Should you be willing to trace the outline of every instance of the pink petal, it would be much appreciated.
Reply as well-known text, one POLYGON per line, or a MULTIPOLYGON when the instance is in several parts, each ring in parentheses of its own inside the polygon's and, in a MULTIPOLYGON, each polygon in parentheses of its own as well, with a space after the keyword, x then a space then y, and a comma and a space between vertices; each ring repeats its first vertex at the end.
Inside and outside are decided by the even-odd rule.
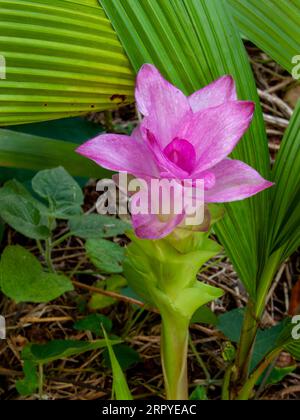
POLYGON ((237 96, 236 89, 234 80, 231 76, 227 75, 220 78, 208 85, 202 89, 196 92, 189 97, 189 102, 194 113, 211 107, 215 107, 220 105, 228 101, 237 101, 237 96))
POLYGON ((178 226, 184 221, 185 215, 175 215, 171 217, 169 221, 164 222, 159 219, 157 215, 150 215, 138 215, 132 216, 132 220, 134 229, 137 237, 143 239, 147 239, 154 240, 163 238, 167 236, 178 226))
POLYGON ((174 186, 170 188, 168 182, 161 181, 157 180, 160 186, 159 190, 154 190, 153 184, 154 180, 149 180, 147 187, 147 189, 142 189, 133 196, 130 203, 131 215, 134 229, 137 236, 144 239, 159 239, 165 237, 175 229, 178 225, 182 223, 185 217, 185 213, 182 209, 183 199, 183 189, 180 183, 175 182, 171 184, 174 186))
POLYGON ((190 174, 194 169, 196 161, 196 153, 195 149, 192 144, 187 141, 183 139, 176 138, 165 148, 164 153, 170 161, 174 163, 177 166, 185 171, 190 174))
POLYGON ((183 138, 192 143, 197 153, 197 160, 195 173, 202 172, 214 166, 228 156, 233 150, 250 125, 254 111, 254 102, 236 101, 234 102, 229 102, 214 108, 210 108, 193 115, 191 119, 187 118, 180 131, 178 137, 183 138))
POLYGON ((164 152, 161 147, 155 136, 148 130, 146 130, 147 134, 146 134, 149 147, 153 153, 154 158, 156 163, 160 170, 160 176, 164 178, 168 178, 172 179, 173 178, 184 179, 188 176, 188 172, 187 172, 178 166, 169 159, 164 152))
POLYGON ((144 64, 138 74, 135 95, 138 108, 141 113, 146 117, 143 122, 144 127, 150 130, 156 137, 162 148, 165 148, 175 137, 181 122, 185 115, 192 112, 187 97, 181 91, 164 79, 157 69, 152 64, 144 64))
POLYGON ((216 203, 223 202, 239 201, 252 196, 274 185, 273 183, 262 178, 258 172, 243 162, 236 160, 225 159, 213 168, 211 170, 214 174, 216 178, 216 183, 212 188, 205 192, 205 202, 212 202, 216 203))
POLYGON ((92 160, 101 166, 112 171, 127 172, 136 176, 136 177, 153 176, 158 176, 159 173, 151 152, 146 144, 141 142, 137 136, 135 139, 135 133, 138 134, 136 130, 131 137, 123 135, 109 134, 101 135, 81 145, 76 151, 80 154, 92 160))

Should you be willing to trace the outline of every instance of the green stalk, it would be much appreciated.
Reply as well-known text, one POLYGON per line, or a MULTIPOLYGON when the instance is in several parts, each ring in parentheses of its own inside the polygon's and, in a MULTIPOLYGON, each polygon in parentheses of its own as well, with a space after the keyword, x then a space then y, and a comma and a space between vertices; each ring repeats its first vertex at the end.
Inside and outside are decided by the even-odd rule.
POLYGON ((38 367, 39 372, 38 376, 39 390, 39 397, 41 401, 43 399, 43 395, 44 379, 43 364, 39 364, 38 367))
POLYGON ((231 399, 230 394, 230 386, 232 374, 234 368, 231 364, 226 370, 223 381, 222 390, 222 400, 224 401, 228 401, 231 399))
POLYGON ((52 248, 54 248, 61 244, 63 242, 67 239, 71 237, 72 236, 71 232, 68 232, 62 236, 52 243, 52 248))
POLYGON ((268 261, 262 274, 260 281, 258 285, 256 302, 255 309, 255 317, 260 320, 265 310, 266 300, 275 275, 277 271, 280 264, 281 258, 283 254, 283 250, 280 248, 270 256, 268 261))
POLYGON ((247 305, 239 344, 238 349, 236 364, 235 375, 235 381, 238 385, 246 380, 248 376, 248 372, 250 363, 252 357, 252 353, 259 324, 257 320, 254 315, 255 311, 253 302, 249 300, 247 305))
POLYGON ((189 334, 189 319, 174 311, 162 313, 161 353, 163 372, 164 376, 167 400, 188 400, 188 388, 187 365, 188 340, 189 334))
POLYGON ((245 401, 250 399, 252 393, 254 388, 258 381, 261 376, 267 368, 280 354, 282 350, 281 348, 277 349, 272 352, 262 361, 258 367, 252 374, 246 382, 239 392, 237 397, 236 400, 241 400, 245 401))
POLYGON ((47 239, 45 242, 45 257, 46 263, 50 272, 55 273, 55 269, 53 264, 51 255, 52 253, 52 246, 51 239, 47 239))
POLYGON ((259 325, 265 309, 266 301, 267 297, 275 275, 281 260, 282 250, 279 249, 269 257, 261 277, 258 285, 256 301, 249 300, 246 310, 238 351, 236 366, 236 373, 235 382, 237 386, 243 383, 247 380, 249 373, 249 368, 252 356, 253 349, 259 325))

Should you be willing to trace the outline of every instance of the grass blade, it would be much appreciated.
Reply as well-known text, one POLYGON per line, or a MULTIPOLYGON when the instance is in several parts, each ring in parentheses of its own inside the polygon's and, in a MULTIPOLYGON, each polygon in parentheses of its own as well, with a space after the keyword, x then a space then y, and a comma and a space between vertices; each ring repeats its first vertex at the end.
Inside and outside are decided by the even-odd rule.
POLYGON ((106 333, 105 329, 103 327, 103 332, 108 350, 113 372, 113 390, 116 396, 116 400, 134 400, 129 389, 125 376, 115 355, 112 344, 106 333))

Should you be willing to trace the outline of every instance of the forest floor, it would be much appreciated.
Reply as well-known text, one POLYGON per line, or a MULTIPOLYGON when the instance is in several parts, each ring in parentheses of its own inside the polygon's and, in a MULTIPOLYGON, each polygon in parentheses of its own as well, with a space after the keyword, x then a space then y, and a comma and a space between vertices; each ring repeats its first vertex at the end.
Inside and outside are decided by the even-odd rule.
MULTIPOLYGON (((0 297, 0 313, 6 317, 8 330, 7 340, 0 342, 0 399, 7 400, 23 399, 16 390, 15 385, 16 381, 23 377, 21 352, 27 342, 43 343, 56 339, 70 339, 83 340, 92 338, 91 333, 78 331, 73 328, 74 322, 89 313, 88 303, 92 297, 94 281, 103 277, 92 274, 84 274, 88 269, 92 273, 93 267, 85 257, 83 240, 73 237, 60 245, 54 252, 54 262, 60 270, 66 273, 75 273, 74 278, 77 282, 75 290, 48 304, 17 304, 4 297, 0 297)), ((164 393, 160 359, 160 318, 158 314, 150 312, 132 304, 132 298, 121 296, 113 304, 100 311, 113 321, 113 333, 121 337, 134 352, 126 351, 126 374, 130 389, 136 399, 163 397, 164 393)), ((110 399, 112 390, 112 382, 111 371, 101 350, 92 352, 48 364, 44 369, 43 398, 52 399, 85 400, 110 399)), ((279 66, 253 45, 249 44, 247 48, 255 76, 264 113, 272 160, 278 152, 284 131, 287 126, 297 99, 300 95, 300 86, 279 66)), ((204 385, 209 399, 219 399, 225 367, 222 351, 226 340, 214 326, 195 324, 190 328, 189 365, 189 382, 192 390, 196 385, 204 385)), ((222 254, 207 264, 206 270, 198 274, 201 280, 215 286, 221 287, 225 292, 224 297, 210 305, 217 315, 236 308, 242 308, 248 300, 245 291, 226 255, 222 254)), ((263 321, 265 327, 276 325, 289 312, 292 289, 300 278, 300 253, 296 252, 280 269, 269 296, 266 314, 263 321)), ((300 363, 298 368, 278 384, 266 387, 258 397, 264 399, 300 399, 300 363)), ((134 106, 130 106, 113 113, 112 122, 116 130, 129 130, 136 124, 137 119, 134 106)), ((10 244, 21 244, 37 255, 38 251, 34 244, 7 227, 3 246, 10 244)), ((98 197, 95 188, 95 182, 91 181, 85 189, 85 210, 90 211, 98 197)), ((111 124, 103 114, 90 114, 88 118, 104 125, 111 124)), ((283 354, 277 362, 281 367, 289 366, 292 361, 288 355, 283 354)), ((57 229, 57 234, 65 228, 64 224, 60 224, 57 229)), ((26 399, 38 399, 36 394, 26 399)))

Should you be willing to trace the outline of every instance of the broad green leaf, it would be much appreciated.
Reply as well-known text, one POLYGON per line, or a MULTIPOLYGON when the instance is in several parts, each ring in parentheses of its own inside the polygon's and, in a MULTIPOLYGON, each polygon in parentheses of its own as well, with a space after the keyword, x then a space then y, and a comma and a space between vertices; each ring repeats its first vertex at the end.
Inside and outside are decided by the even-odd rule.
MULTIPOLYGON (((109 172, 83 157, 75 152, 77 145, 95 136, 101 132, 101 127, 80 118, 66 118, 61 120, 40 123, 15 126, 9 130, 5 129, 0 129, 0 166, 5 167, 6 171, 10 168, 19 168, 29 170, 39 170, 62 166, 73 176, 83 176, 91 178, 99 178, 107 176, 109 172)), ((35 174, 29 174, 31 178, 35 174)), ((12 174, 10 178, 15 177, 12 174)))
MULTIPOLYGON (((80 354, 90 351, 101 349, 106 347, 106 342, 103 338, 99 340, 89 342, 72 340, 55 340, 51 341, 46 344, 29 344, 25 347, 26 351, 23 356, 23 359, 30 360, 36 364, 45 364, 61 359, 67 359, 80 354)), ((111 343, 116 344, 120 343, 120 340, 115 340, 111 343)))
POLYGON ((87 255, 91 261, 100 272, 109 274, 116 273, 120 273, 124 270, 122 265, 124 258, 124 249, 117 244, 103 239, 89 239, 86 243, 86 249, 87 255))
MULTIPOLYGON (((275 326, 264 330, 260 329, 257 335, 251 362, 251 370, 253 370, 263 359, 266 355, 272 351, 280 348, 289 352, 296 358, 300 359, 300 339, 296 340, 293 338, 292 331, 295 325, 291 323, 289 317, 275 326)), ((244 309, 236 309, 219 316, 218 329, 223 332, 223 334, 233 342, 237 343, 239 342, 242 329, 244 314, 244 309)))
POLYGON ((300 322, 300 318, 296 316, 295 320, 291 318, 287 318, 284 323, 284 327, 277 341, 277 347, 281 347, 290 353, 296 360, 300 360, 300 328, 299 326, 300 322))
POLYGON ((18 303, 22 302, 43 303, 49 302, 60 296, 64 293, 73 290, 72 282, 65 276, 48 273, 42 271, 42 267, 39 261, 31 253, 21 246, 7 246, 1 256, 0 267, 0 285, 1 289, 4 294, 18 303))
POLYGON ((194 314, 191 320, 191 323, 203 323, 216 326, 218 324, 218 320, 217 316, 213 313, 209 307, 205 306, 204 306, 200 308, 194 313, 194 314))
POLYGON ((269 353, 276 348, 276 344, 282 332, 284 327, 284 323, 282 322, 277 325, 271 328, 263 330, 259 330, 256 340, 251 365, 251 369, 254 369, 263 358, 269 353))
POLYGON ((39 384, 37 370, 35 363, 30 360, 25 360, 23 366, 24 379, 18 380, 16 383, 16 388, 19 394, 23 396, 30 395, 34 393, 35 393, 38 388, 39 384))
POLYGON ((109 355, 112 368, 113 376, 113 391, 115 394, 117 400, 131 400, 133 399, 130 391, 124 374, 116 356, 113 349, 113 342, 109 339, 105 330, 103 329, 104 334, 109 355))
MULTIPOLYGON (((118 344, 113 347, 114 353, 122 370, 124 371, 132 367, 141 361, 141 359, 138 352, 132 348, 125 344, 118 344)), ((108 348, 107 350, 106 348, 103 354, 106 366, 112 368, 110 357, 108 348)))
POLYGON ((274 190, 273 207, 277 210, 272 215, 270 222, 270 236, 272 251, 284 247, 284 252, 282 256, 282 262, 291 255, 291 253, 297 249, 300 244, 300 152, 300 101, 299 101, 287 130, 282 141, 280 151, 277 157, 274 169, 274 182, 277 184, 274 190))
POLYGON ((84 199, 82 191, 80 187, 77 183, 67 172, 64 168, 60 167, 52 169, 41 171, 32 179, 32 188, 38 195, 47 201, 50 208, 48 213, 55 218, 67 219, 72 216, 80 214, 82 212, 81 207, 83 204, 84 199))
POLYGON ((241 333, 244 315, 244 309, 234 309, 223 314, 218 317, 218 323, 217 327, 230 341, 235 342, 239 342, 240 337, 241 333))
MULTIPOLYGON (((117 274, 109 277, 104 280, 97 281, 94 286, 109 291, 120 293, 120 290, 127 285, 126 279, 122 276, 117 274)), ((112 305, 118 301, 111 297, 102 295, 98 293, 94 293, 91 298, 89 302, 89 308, 92 310, 98 310, 103 309, 112 305)))
POLYGON ((241 32, 250 40, 265 52, 284 68, 291 73, 292 69, 295 65, 292 61, 293 56, 299 55, 299 49, 300 29, 299 25, 300 15, 300 6, 298 0, 227 0, 230 4, 234 18, 241 32))
POLYGON ((82 331, 89 331, 97 335, 98 336, 103 336, 103 332, 102 325, 108 333, 109 332, 110 332, 112 328, 112 321, 107 317, 101 314, 92 314, 78 321, 74 324, 74 328, 77 330, 82 331))
POLYGON ((8 181, 0 190, 0 217, 8 224, 17 231, 26 236, 33 239, 47 239, 50 235, 50 231, 47 223, 41 213, 43 206, 36 200, 29 193, 21 184, 16 181, 8 181))
POLYGON ((131 230, 131 226, 127 223, 115 218, 108 216, 93 214, 88 215, 84 215, 72 217, 69 221, 69 228, 72 234, 79 237, 86 239, 111 238, 120 235, 124 234, 126 231, 131 230))
POLYGON ((58 0, 13 0, 0 0, 1 33, 0 38, 0 50, 6 61, 6 80, 0 80, 1 95, 0 102, 0 125, 9 125, 42 121, 83 114, 90 112, 114 108, 132 101, 133 95, 134 78, 128 60, 116 35, 100 6, 90 2, 58 0))
MULTIPOLYGON (((297 369, 297 365, 295 364, 290 366, 284 367, 279 367, 275 366, 268 378, 267 377, 266 385, 271 385, 279 383, 287 376, 292 373, 297 369)), ((261 384, 264 378, 264 374, 258 383, 258 385, 261 384)))
MULTIPOLYGON (((138 2, 131 0, 122 1, 114 0, 99 0, 110 19, 136 72, 146 61, 155 64, 170 81, 188 94, 202 87, 222 75, 231 74, 236 80, 239 98, 256 102, 255 117, 248 132, 233 153, 233 157, 244 161, 254 167, 266 178, 270 178, 270 169, 268 147, 261 109, 252 72, 240 35, 231 15, 228 2, 223 0, 180 0, 160 1, 142 0, 138 2)), ((254 297, 256 292, 256 281, 261 263, 265 258, 267 231, 265 227, 268 218, 270 207, 269 193, 265 192, 253 198, 226 206, 226 216, 217 226, 218 235, 249 293, 254 297)))

